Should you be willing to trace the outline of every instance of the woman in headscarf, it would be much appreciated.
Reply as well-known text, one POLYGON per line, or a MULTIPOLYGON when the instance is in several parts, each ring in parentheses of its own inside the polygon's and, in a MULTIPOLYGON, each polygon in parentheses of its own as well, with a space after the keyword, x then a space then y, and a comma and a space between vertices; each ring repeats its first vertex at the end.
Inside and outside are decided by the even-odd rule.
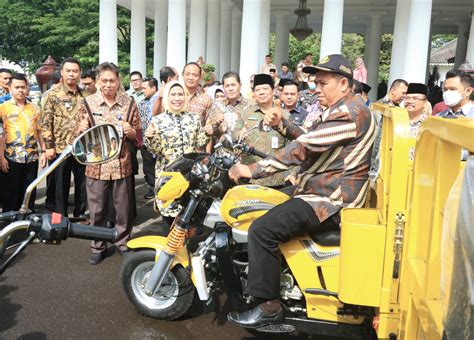
MULTIPOLYGON (((177 159, 184 154, 196 152, 206 145, 209 139, 207 134, 211 135, 213 131, 211 126, 201 127, 200 118, 197 114, 185 111, 186 106, 188 99, 183 85, 177 81, 171 81, 166 86, 163 93, 163 102, 164 112, 153 118, 145 133, 145 143, 147 147, 156 157, 156 163, 155 167, 156 177, 156 183, 160 180, 161 175, 165 168, 177 159)), ((164 227, 169 229, 175 217, 179 212, 181 207, 172 209, 163 207, 160 201, 156 200, 155 207, 161 212, 164 227)))
POLYGON ((362 58, 360 57, 358 58, 357 58, 355 62, 355 66, 356 66, 353 72, 353 79, 357 80, 362 83, 367 83, 367 70, 365 66, 365 64, 362 58))
POLYGON ((210 97, 212 98, 213 102, 220 101, 218 102, 223 102, 226 98, 222 85, 212 85, 206 90, 206 94, 210 97))

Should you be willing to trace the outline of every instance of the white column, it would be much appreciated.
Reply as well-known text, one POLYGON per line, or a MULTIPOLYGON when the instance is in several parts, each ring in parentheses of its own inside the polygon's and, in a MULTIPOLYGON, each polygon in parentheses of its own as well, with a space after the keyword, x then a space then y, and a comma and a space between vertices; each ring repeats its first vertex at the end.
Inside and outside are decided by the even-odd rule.
POLYGON ((223 1, 221 4, 221 24, 220 47, 220 66, 219 68, 220 72, 218 75, 220 80, 224 73, 231 70, 231 55, 232 31, 231 33, 232 25, 232 14, 233 6, 232 2, 228 1, 223 1))
POLYGON ((215 65, 216 69, 215 74, 218 75, 219 73, 219 66, 220 60, 219 56, 220 48, 220 21, 221 17, 220 2, 219 0, 208 0, 207 23, 206 55, 206 63, 215 65))
POLYGON ((371 30, 371 25, 369 21, 367 24, 366 30, 365 41, 364 55, 364 59, 363 59, 366 65, 368 64, 369 58, 369 46, 371 38, 370 36, 371 30))
POLYGON ((471 19, 470 30, 467 48, 466 59, 471 65, 471 66, 474 65, 474 11, 472 11, 471 14, 471 19))
POLYGON ((327 55, 334 54, 341 54, 343 20, 344 6, 344 0, 325 0, 324 3, 321 44, 320 55, 320 59, 327 55))
POLYGON ((167 24, 168 4, 168 0, 155 0, 154 25, 154 53, 153 74, 156 79, 159 79, 159 72, 160 68, 166 66, 167 34, 167 24))
POLYGON ((259 50, 260 43, 259 34, 256 33, 256 27, 260 27, 261 11, 261 5, 260 0, 244 0, 243 7, 241 42, 240 67, 240 73, 242 84, 242 93, 245 94, 250 90, 249 84, 250 76, 259 72, 259 58, 260 57, 259 50))
POLYGON ((190 22, 188 46, 188 56, 187 58, 188 62, 197 60, 201 55, 206 61, 206 20, 207 4, 207 0, 191 0, 190 17, 190 22))
POLYGON ((405 37, 407 40, 405 51, 404 67, 402 75, 402 78, 409 82, 413 82, 424 83, 426 78, 426 70, 428 47, 428 43, 430 31, 431 19, 432 0, 421 0, 417 1, 412 1, 410 8, 410 16, 408 26, 408 33, 405 37), (415 50, 416 51, 417 58, 412 57, 415 50))
POLYGON ((242 14, 238 8, 234 6, 232 14, 232 27, 231 50, 231 69, 234 71, 239 72, 240 60, 241 37, 242 23, 242 14))
POLYGON ((275 12, 276 20, 276 30, 275 63, 281 72, 281 64, 284 62, 288 62, 289 50, 289 28, 288 21, 289 11, 285 10, 275 12))
POLYGON ((456 50, 455 55, 454 68, 456 69, 466 60, 466 56, 468 41, 469 27, 467 22, 460 22, 458 25, 458 30, 456 50))
POLYGON ((145 78, 146 75, 146 38, 145 19, 146 21, 145 12, 145 0, 135 0, 131 2, 131 22, 130 53, 130 71, 138 71, 142 73, 145 78))
POLYGON ((269 44, 270 24, 270 20, 271 10, 270 12, 271 5, 270 0, 261 0, 261 10, 260 25, 260 29, 256 35, 260 35, 259 48, 259 65, 263 65, 265 61, 265 56, 269 54, 269 44))
POLYGON ((117 24, 117 5, 116 0, 100 0, 99 29, 99 63, 106 62, 112 62, 118 65, 117 24))
POLYGON ((387 13, 383 11, 377 11, 370 14, 371 18, 370 31, 370 38, 368 50, 368 63, 367 67, 368 71, 367 76, 367 84, 372 87, 372 89, 369 94, 370 101, 375 101, 377 97, 378 80, 380 60, 380 51, 382 32, 382 16, 387 13))
POLYGON ((181 72, 186 62, 186 0, 174 0, 169 2, 168 19, 168 28, 167 51, 167 66, 171 66, 176 68, 178 72, 181 72))
POLYGON ((390 88, 391 83, 396 79, 402 78, 405 59, 405 54, 408 36, 408 25, 410 10, 411 0, 397 0, 393 38, 391 54, 390 71, 388 86, 390 88))

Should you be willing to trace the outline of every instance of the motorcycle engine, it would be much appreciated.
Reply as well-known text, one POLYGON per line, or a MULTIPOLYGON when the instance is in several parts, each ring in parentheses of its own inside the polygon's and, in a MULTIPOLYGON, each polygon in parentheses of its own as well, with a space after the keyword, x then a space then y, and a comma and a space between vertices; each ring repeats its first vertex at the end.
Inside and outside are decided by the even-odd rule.
POLYGON ((297 300, 301 300, 303 296, 302 292, 299 287, 295 284, 294 279, 292 275, 288 273, 282 273, 281 275, 280 282, 281 292, 280 290, 280 295, 283 300, 290 300, 288 299, 297 300))

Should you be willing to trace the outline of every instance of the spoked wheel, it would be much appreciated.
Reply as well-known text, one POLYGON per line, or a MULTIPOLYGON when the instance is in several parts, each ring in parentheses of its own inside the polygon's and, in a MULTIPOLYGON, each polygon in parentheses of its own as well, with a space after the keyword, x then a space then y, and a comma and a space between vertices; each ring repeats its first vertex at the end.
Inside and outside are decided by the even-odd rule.
POLYGON ((152 296, 146 295, 144 289, 149 278, 155 261, 155 252, 147 250, 131 253, 125 260, 123 264, 121 273, 122 285, 126 295, 129 300, 141 314, 164 320, 174 320, 184 315, 189 309, 193 301, 195 293, 195 289, 187 271, 182 266, 177 265, 167 273, 159 290, 152 296))

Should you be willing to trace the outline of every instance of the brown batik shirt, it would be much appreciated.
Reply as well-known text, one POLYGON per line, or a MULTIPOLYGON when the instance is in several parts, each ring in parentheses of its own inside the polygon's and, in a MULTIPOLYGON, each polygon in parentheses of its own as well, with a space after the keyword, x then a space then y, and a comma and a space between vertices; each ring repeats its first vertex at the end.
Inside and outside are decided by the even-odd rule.
POLYGON ((311 205, 320 222, 339 212, 344 207, 360 207, 364 204, 369 181, 368 176, 372 147, 375 136, 375 121, 370 111, 360 97, 349 94, 334 106, 326 109, 321 118, 315 121, 307 133, 284 118, 278 130, 293 141, 284 149, 278 152, 274 157, 265 159, 249 166, 253 177, 266 177, 275 172, 285 170, 292 166, 301 166, 297 179, 297 188, 293 194, 295 198, 301 198, 311 205))
POLYGON ((200 118, 201 125, 204 126, 207 119, 208 114, 208 110, 212 107, 212 99, 207 95, 197 90, 194 95, 190 96, 188 102, 186 111, 193 113, 198 114, 200 118))
POLYGON ((44 102, 43 108, 43 112, 40 124, 42 131, 42 136, 47 149, 55 148, 56 153, 62 153, 67 146, 72 143, 75 136, 75 124, 77 117, 79 105, 84 98, 90 94, 88 92, 78 89, 74 92, 64 85, 59 86, 50 90, 44 102))
MULTIPOLYGON (((133 98, 124 93, 119 92, 116 96, 115 103, 109 107, 105 101, 101 93, 97 92, 86 99, 91 111, 94 122, 91 122, 91 118, 86 109, 84 103, 81 103, 78 112, 78 118, 76 126, 76 136, 81 133, 79 126, 82 121, 87 121, 90 126, 104 124, 112 124, 117 126, 121 126, 121 121, 126 121, 127 117, 127 112, 130 105, 132 105, 128 122, 133 129, 137 130, 140 126, 140 121, 137 108, 133 98)), ((115 180, 124 178, 130 176, 132 172, 131 154, 129 149, 127 143, 123 143, 121 152, 118 158, 100 165, 87 165, 85 175, 90 178, 101 180, 115 180)))

